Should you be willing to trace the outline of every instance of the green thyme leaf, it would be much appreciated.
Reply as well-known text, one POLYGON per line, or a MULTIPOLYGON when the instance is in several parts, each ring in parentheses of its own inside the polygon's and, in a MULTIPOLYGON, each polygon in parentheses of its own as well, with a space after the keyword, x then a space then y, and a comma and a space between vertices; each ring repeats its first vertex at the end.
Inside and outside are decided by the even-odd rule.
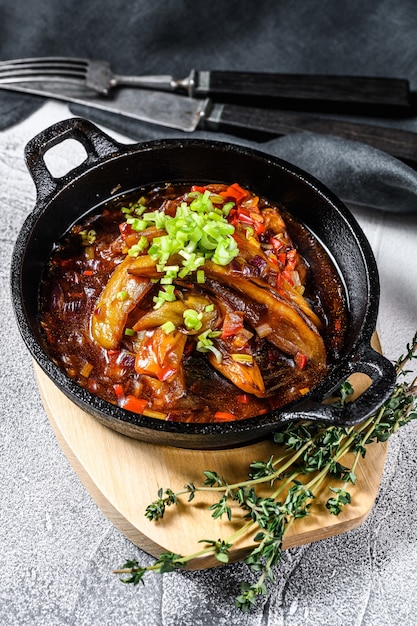
MULTIPOLYGON (((221 563, 227 563, 235 540, 247 533, 253 533, 253 547, 244 562, 260 576, 254 585, 243 580, 234 605, 244 613, 255 606, 259 597, 267 594, 266 580, 274 581, 274 568, 280 561, 284 536, 291 523, 310 514, 318 489, 326 478, 336 482, 329 487, 332 494, 325 504, 329 514, 339 515, 352 500, 348 487, 356 482, 356 467, 360 459, 365 457, 368 446, 373 443, 384 442, 400 428, 417 418, 417 378, 408 383, 404 378, 408 375, 407 364, 417 356, 417 332, 405 352, 397 361, 397 383, 390 397, 376 413, 357 426, 349 428, 330 426, 318 423, 291 423, 274 435, 274 441, 279 447, 277 454, 265 461, 259 460, 250 464, 247 479, 235 484, 229 484, 224 477, 213 470, 204 470, 204 483, 200 487, 193 482, 185 485, 181 492, 159 488, 156 500, 147 507, 145 514, 148 519, 155 521, 163 518, 167 507, 178 503, 182 495, 187 496, 190 504, 199 493, 217 493, 220 497, 217 502, 208 507, 214 519, 219 519, 226 515, 228 520, 234 519, 235 526, 241 526, 229 538, 213 540, 209 539, 201 540, 206 546, 200 551, 184 556, 168 552, 161 554, 153 566, 141 567, 136 560, 127 561, 123 567, 114 572, 123 576, 122 582, 137 585, 148 571, 166 573, 183 567, 192 559, 211 554, 221 563), (270 488, 269 496, 258 492, 259 484, 270 488), (350 467, 343 462, 347 452, 354 456, 350 467), (238 505, 239 517, 233 516, 232 504, 238 505)), ((337 395, 336 403, 342 407, 354 392, 349 381, 343 383, 337 395)), ((204 201, 196 194, 197 206, 204 201)))

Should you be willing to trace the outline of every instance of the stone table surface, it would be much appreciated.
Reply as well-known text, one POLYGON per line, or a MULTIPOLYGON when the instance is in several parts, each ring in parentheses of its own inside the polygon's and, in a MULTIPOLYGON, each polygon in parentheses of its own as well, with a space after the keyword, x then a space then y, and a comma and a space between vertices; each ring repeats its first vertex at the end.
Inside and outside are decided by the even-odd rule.
MULTIPOLYGON (((40 399, 29 354, 18 332, 12 309, 9 284, 12 249, 20 227, 35 202, 35 189, 22 157, 26 141, 54 122, 72 116, 66 105, 49 102, 24 121, 0 133, 1 270, 0 328, 1 382, 2 393, 0 431, 0 625, 11 626, 71 625, 84 626, 185 625, 316 626, 386 626, 397 623, 407 626, 416 624, 417 604, 417 504, 416 476, 417 423, 411 423, 391 439, 379 493, 367 521, 361 527, 340 536, 286 551, 275 569, 276 583, 269 585, 270 592, 253 612, 241 615, 232 606, 241 579, 253 576, 242 562, 199 572, 177 572, 165 576, 151 575, 146 585, 135 588, 121 584, 111 570, 133 556, 148 564, 153 559, 131 544, 101 513, 81 484, 56 441, 40 399)), ((415 333, 417 325, 417 213, 405 215, 351 207, 368 238, 377 260, 381 284, 381 303, 377 330, 386 356, 395 361, 415 333)), ((56 168, 71 169, 76 150, 71 148, 52 159, 56 168)), ((130 138, 113 134, 127 143, 130 138)))

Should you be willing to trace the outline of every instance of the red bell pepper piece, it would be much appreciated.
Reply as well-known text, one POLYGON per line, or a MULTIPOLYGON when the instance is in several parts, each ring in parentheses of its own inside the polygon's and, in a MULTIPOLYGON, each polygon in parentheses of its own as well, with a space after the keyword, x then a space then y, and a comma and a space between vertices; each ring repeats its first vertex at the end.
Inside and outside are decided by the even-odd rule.
POLYGON ((124 397, 124 389, 122 384, 114 384, 113 387, 116 397, 120 400, 124 397))
POLYGON ((225 198, 230 198, 235 200, 236 204, 239 204, 249 193, 241 187, 238 183, 234 183, 228 187, 225 191, 220 192, 220 195, 225 198))
POLYGON ((287 261, 285 269, 288 271, 292 271, 295 269, 296 265, 296 254, 297 254, 295 249, 294 249, 287 251, 287 261))
POLYGON ((269 244, 272 245, 275 252, 276 253, 284 246, 283 242, 281 240, 274 236, 273 236, 269 238, 269 244))
POLYGON ((239 206, 237 210, 237 217, 232 225, 236 225, 237 222, 244 225, 248 225, 252 227, 257 235, 262 234, 265 230, 262 216, 258 212, 251 210, 246 209, 240 206, 239 206))
POLYGON ((125 398, 120 401, 120 406, 125 409, 137 413, 142 413, 144 409, 145 409, 147 405, 147 401, 145 399, 137 398, 134 396, 129 394, 125 398))
POLYGON ((132 228, 131 225, 126 222, 123 222, 119 224, 119 230, 123 240, 124 240, 135 232, 132 228))
POLYGON ((298 368, 302 370, 304 369, 307 363, 307 356, 300 352, 297 352, 294 358, 294 361, 298 368))
POLYGON ((217 411, 214 415, 214 419, 218 421, 231 421, 235 420, 235 417, 232 413, 228 412, 221 411, 217 411))
POLYGON ((236 311, 228 311, 225 316, 222 328, 222 332, 221 337, 223 339, 236 335, 243 327, 243 313, 236 311))
POLYGON ((162 382, 168 380, 178 372, 181 365, 181 361, 186 341, 186 335, 176 331, 168 335, 159 327, 144 339, 136 355, 135 364, 135 369, 137 373, 152 376, 159 379, 162 382))

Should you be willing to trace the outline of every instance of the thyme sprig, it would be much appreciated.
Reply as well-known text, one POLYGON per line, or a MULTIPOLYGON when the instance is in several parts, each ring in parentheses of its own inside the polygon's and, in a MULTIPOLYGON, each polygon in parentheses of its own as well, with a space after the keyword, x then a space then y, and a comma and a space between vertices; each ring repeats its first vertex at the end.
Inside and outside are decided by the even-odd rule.
MULTIPOLYGON (((239 529, 225 539, 205 539, 201 550, 185 556, 169 552, 162 553, 153 565, 142 566, 134 559, 128 561, 114 573, 123 575, 122 582, 137 585, 148 572, 168 573, 185 566, 194 559, 213 554, 220 563, 228 563, 233 544, 244 535, 253 534, 253 548, 244 561, 252 570, 260 574, 254 585, 244 581, 234 604, 244 612, 256 605, 258 597, 267 594, 267 580, 274 580, 273 568, 281 559, 283 538, 289 527, 299 519, 307 516, 324 481, 329 478, 340 483, 329 487, 331 493, 325 505, 330 514, 337 515, 352 501, 348 486, 355 483, 357 466, 361 458, 365 457, 369 444, 376 442, 384 442, 400 428, 417 417, 417 378, 410 383, 406 379, 411 371, 405 368, 417 355, 417 331, 411 343, 406 345, 406 352, 396 361, 397 382, 391 395, 377 412, 355 427, 328 426, 315 422, 294 423, 274 434, 274 441, 278 444, 276 456, 272 455, 267 461, 255 461, 250 465, 247 480, 231 484, 214 470, 204 470, 205 481, 200 486, 190 482, 180 491, 159 489, 157 499, 147 507, 145 514, 149 520, 156 521, 163 518, 167 508, 178 504, 182 497, 188 496, 188 504, 193 501, 197 493, 217 493, 219 500, 207 508, 215 520, 226 516, 229 521, 233 516, 232 503, 242 511, 239 529), (348 453, 354 456, 349 468, 341 462, 348 453), (256 489, 261 486, 269 488, 268 496, 260 495, 256 489)), ((342 407, 354 392, 351 384, 347 380, 339 390, 337 403, 342 407)))

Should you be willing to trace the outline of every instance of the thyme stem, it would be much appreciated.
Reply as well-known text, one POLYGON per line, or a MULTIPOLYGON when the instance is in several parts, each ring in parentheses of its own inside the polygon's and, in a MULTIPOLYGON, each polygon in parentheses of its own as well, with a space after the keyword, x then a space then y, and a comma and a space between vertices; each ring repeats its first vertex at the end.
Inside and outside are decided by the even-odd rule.
MULTIPOLYGON (((237 503, 243 514, 239 517, 240 527, 224 540, 202 540, 206 547, 185 556, 172 553, 162 553, 153 565, 142 567, 134 559, 113 572, 127 577, 121 582, 137 584, 143 581, 144 574, 151 571, 164 573, 185 567, 189 561, 213 554, 222 563, 228 562, 231 548, 242 537, 255 532, 252 549, 245 561, 248 566, 260 574, 256 584, 241 582, 241 592, 236 599, 236 606, 243 611, 255 606, 258 596, 267 594, 266 581, 274 579, 273 568, 280 560, 284 535, 297 519, 307 516, 319 490, 329 475, 341 485, 329 487, 334 496, 328 499, 326 506, 330 514, 338 515, 351 500, 348 490, 349 483, 354 483, 359 460, 365 456, 368 444, 385 441, 401 427, 416 418, 417 376, 409 385, 399 379, 408 373, 404 367, 416 357, 417 331, 404 354, 396 361, 397 383, 389 399, 375 413, 358 425, 348 428, 307 423, 293 424, 275 435, 275 440, 281 447, 280 454, 264 462, 257 461, 251 464, 248 479, 230 484, 214 471, 205 471, 206 482, 200 486, 190 483, 177 492, 158 490, 158 499, 147 507, 146 515, 151 521, 162 518, 168 506, 177 504, 179 498, 188 494, 188 503, 192 501, 197 493, 217 493, 221 496, 219 501, 209 507, 214 519, 226 515, 230 521, 233 516, 231 502, 237 503), (256 488, 267 483, 270 487, 270 496, 258 495, 256 488), (350 467, 343 466, 341 462, 349 452, 354 456, 350 467), (302 480, 306 475, 312 478, 302 480)), ((340 389, 340 402, 344 402, 353 391, 348 381, 340 389)))

